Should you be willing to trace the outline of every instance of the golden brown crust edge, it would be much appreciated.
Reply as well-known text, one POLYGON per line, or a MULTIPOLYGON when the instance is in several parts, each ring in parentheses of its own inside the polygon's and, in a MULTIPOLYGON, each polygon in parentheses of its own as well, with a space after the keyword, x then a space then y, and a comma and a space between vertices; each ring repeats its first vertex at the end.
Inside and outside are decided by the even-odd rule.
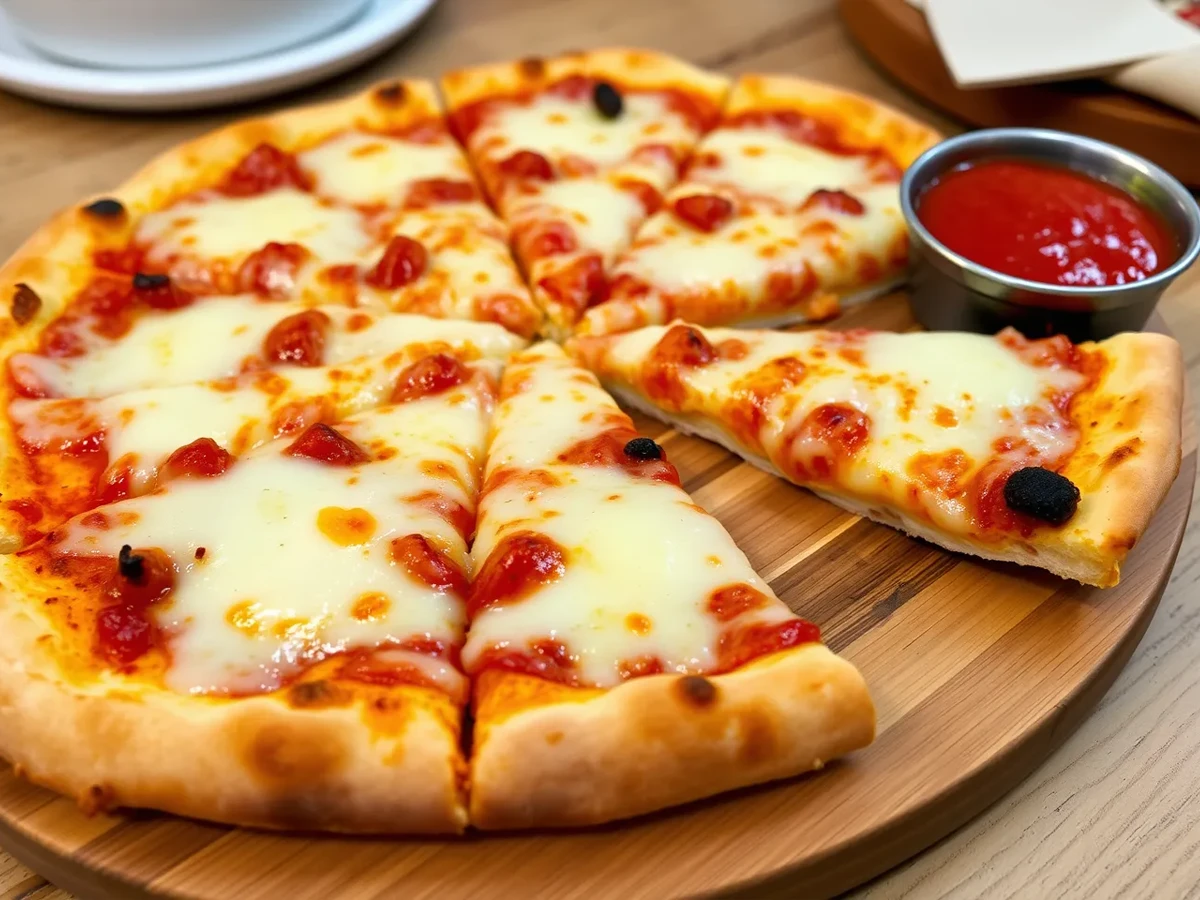
POLYGON ((49 627, 17 600, 0 591, 0 753, 28 780, 77 799, 86 812, 125 806, 152 808, 196 818, 261 828, 369 833, 457 833, 466 826, 466 811, 462 785, 465 768, 458 745, 459 710, 445 696, 421 689, 396 690, 383 702, 338 705, 334 692, 306 686, 307 708, 296 708, 275 695, 217 702, 124 683, 118 676, 100 675, 93 684, 72 684, 60 675, 49 627))
POLYGON ((769 656, 737 671, 711 677, 670 675, 639 677, 606 692, 582 692, 582 699, 528 706, 512 713, 505 710, 506 690, 518 694, 529 676, 503 674, 490 689, 482 690, 471 767, 471 823, 482 829, 581 826, 631 817, 743 787, 800 774, 872 742, 875 728, 874 708, 863 679, 853 665, 816 643, 769 656))

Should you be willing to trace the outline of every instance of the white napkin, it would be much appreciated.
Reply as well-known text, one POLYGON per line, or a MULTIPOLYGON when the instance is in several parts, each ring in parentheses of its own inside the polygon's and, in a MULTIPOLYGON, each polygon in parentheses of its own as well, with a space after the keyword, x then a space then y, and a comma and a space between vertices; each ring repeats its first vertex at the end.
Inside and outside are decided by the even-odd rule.
POLYGON ((1120 88, 1147 96, 1200 118, 1200 28, 1180 20, 1162 0, 907 0, 911 5, 925 11, 933 35, 958 86, 965 88, 1054 81, 1087 76, 1101 77, 1120 88))

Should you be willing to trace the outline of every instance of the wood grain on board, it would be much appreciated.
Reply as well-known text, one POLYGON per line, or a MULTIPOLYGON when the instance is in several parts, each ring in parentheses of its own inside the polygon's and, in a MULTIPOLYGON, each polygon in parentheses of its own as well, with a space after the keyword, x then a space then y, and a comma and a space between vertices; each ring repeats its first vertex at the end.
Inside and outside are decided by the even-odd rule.
MULTIPOLYGON (((397 842, 256 835, 158 815, 81 817, 69 801, 0 775, 0 812, 38 840, 9 831, 4 841, 67 890, 52 887, 29 869, 0 854, 0 900, 57 900, 186 892, 216 897, 455 896, 657 897, 730 887, 748 895, 802 896, 848 886, 898 861, 999 798, 1074 728, 1117 672, 1147 621, 1192 498, 1196 430, 1190 426, 1186 468, 1116 591, 1089 591, 1028 570, 969 562, 857 519, 748 467, 710 445, 670 433, 663 439, 696 498, 715 512, 785 599, 823 625, 831 643, 864 669, 880 708, 880 738, 872 748, 822 774, 634 823, 575 834, 397 842)), ((1195 525, 1184 535, 1183 556, 1145 642, 1095 718, 1006 800, 908 866, 863 888, 862 896, 1116 896, 1121 884, 1149 896, 1180 896, 1200 879, 1186 798, 1200 783, 1200 676, 1186 669, 1200 643, 1200 614, 1187 599, 1200 577, 1200 538, 1195 525)), ((634 0, 445 0, 411 39, 374 65, 305 95, 278 98, 260 109, 345 93, 390 74, 428 76, 470 62, 610 43, 651 45, 727 71, 791 71, 863 90, 947 129, 947 123, 898 91, 858 57, 839 27, 833 0, 703 0, 658 4, 634 0)), ((6 255, 54 209, 119 181, 153 154, 247 110, 190 116, 122 117, 60 110, 0 96, 0 255, 6 255)), ((1191 378, 1200 370, 1200 278, 1189 277, 1162 304, 1167 326, 1185 341, 1191 378)), ((902 298, 894 297, 855 314, 855 320, 891 329, 911 326, 902 298)), ((663 428, 641 419, 652 436, 663 428)))

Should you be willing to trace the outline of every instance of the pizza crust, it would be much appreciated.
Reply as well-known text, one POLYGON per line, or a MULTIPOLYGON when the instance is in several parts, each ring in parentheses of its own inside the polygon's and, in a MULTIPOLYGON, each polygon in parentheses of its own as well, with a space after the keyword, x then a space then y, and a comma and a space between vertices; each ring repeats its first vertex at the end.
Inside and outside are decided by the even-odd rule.
POLYGON ((656 675, 633 679, 609 691, 559 687, 529 676, 487 671, 476 682, 476 732, 470 772, 472 824, 484 829, 500 829, 589 825, 637 815, 732 790, 821 768, 826 761, 868 745, 874 738, 875 712, 863 679, 855 667, 820 644, 809 644, 764 658, 734 672, 713 676, 656 675))
MULTIPOLYGON (((893 505, 872 503, 828 489, 807 488, 828 501, 855 514, 893 527, 952 551, 991 560, 1036 566, 1071 580, 1098 587, 1110 587, 1119 583, 1121 563, 1142 535, 1176 478, 1181 462, 1183 375, 1182 351, 1175 339, 1156 333, 1126 333, 1081 348, 1102 351, 1109 361, 1095 389, 1071 409, 1084 431, 1080 446, 1062 473, 1080 488, 1082 497, 1076 514, 1065 527, 1043 527, 1030 537, 999 544, 979 542, 945 532, 893 505)), ((605 387, 624 404, 670 424, 682 433, 695 435, 717 443, 769 474, 790 481, 772 462, 746 448, 721 425, 703 417, 662 411, 631 389, 603 378, 605 387)))
POLYGON ((59 637, 13 584, 13 567, 3 563, 5 587, 0 593, 0 753, 28 780, 74 798, 89 812, 119 807, 145 807, 225 823, 275 829, 381 833, 457 833, 465 828, 464 764, 459 746, 460 711, 443 693, 417 688, 394 689, 367 702, 340 702, 337 688, 327 682, 270 695, 228 700, 176 695, 108 672, 73 680, 61 668, 59 637))
POLYGON ((648 90, 677 87, 702 95, 718 104, 731 83, 726 76, 699 68, 671 56, 650 50, 635 48, 600 48, 586 51, 577 51, 550 58, 531 57, 517 61, 507 61, 460 69, 444 74, 440 83, 447 106, 453 111, 475 101, 499 95, 508 95, 539 88, 576 74, 613 79, 626 86, 648 90))

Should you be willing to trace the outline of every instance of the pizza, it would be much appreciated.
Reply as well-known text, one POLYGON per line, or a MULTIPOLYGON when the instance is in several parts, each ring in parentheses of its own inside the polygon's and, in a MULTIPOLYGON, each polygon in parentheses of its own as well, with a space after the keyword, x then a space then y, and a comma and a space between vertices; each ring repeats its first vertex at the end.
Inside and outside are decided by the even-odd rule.
POLYGON ((640 223, 660 206, 664 192, 674 184, 697 139, 715 124, 728 80, 662 54, 641 50, 595 50, 556 57, 482 66, 448 73, 441 81, 454 131, 467 149, 493 203, 512 229, 514 249, 546 318, 543 332, 562 339, 588 307, 606 296, 608 265, 629 243, 640 223))
POLYGON ((1117 584, 1122 560, 1140 537, 1173 482, 1180 466, 1183 368, 1179 343, 1158 333, 1122 334, 1101 342, 1074 345, 1062 336, 1030 341, 1010 328, 995 336, 955 333, 892 333, 861 330, 790 333, 762 330, 706 329, 682 322, 610 336, 579 338, 573 348, 620 399, 685 431, 716 441, 752 463, 810 489, 846 509, 955 551, 1044 568, 1064 577, 1100 587, 1117 584))
POLYGON ((85 290, 92 305, 116 306, 134 274, 158 306, 181 305, 191 296, 240 294, 313 304, 340 302, 382 310, 497 322, 527 337, 538 328, 538 313, 507 251, 508 232, 483 202, 467 160, 446 127, 432 83, 398 80, 344 101, 241 122, 167 152, 112 193, 67 211, 39 234, 24 256, 64 267, 53 295, 63 301, 85 290))
POLYGON ((392 81, 345 100, 244 121, 166 152, 121 187, 56 215, 0 271, 0 754, 32 781, 75 797, 88 812, 139 806, 236 825, 314 831, 429 834, 596 825, 811 771, 872 742, 876 721, 862 675, 777 595, 719 521, 689 496, 662 445, 638 434, 614 395, 860 513, 957 551, 1038 566, 1093 585, 1111 585, 1179 468, 1182 378, 1179 346, 1165 336, 1133 334, 1075 347, 1062 338, 836 331, 783 332, 711 327, 822 318, 895 284, 907 250, 894 201, 899 171, 936 136, 868 99, 796 79, 745 75, 735 83, 657 53, 622 48, 487 66, 446 75, 443 107, 431 82, 392 81))
POLYGON ((907 232, 900 209, 898 185, 904 168, 939 139, 934 131, 867 98, 797 78, 746 74, 733 86, 718 126, 699 143, 682 180, 611 268, 607 300, 586 310, 579 333, 607 333, 682 319, 702 325, 777 325, 830 318, 844 305, 866 301, 896 286, 904 277, 908 256, 907 232))
POLYGON ((639 434, 592 374, 572 363, 558 346, 544 342, 511 358, 504 374, 489 447, 472 555, 474 579, 467 608, 471 624, 462 655, 464 670, 474 678, 470 821, 482 828, 582 825, 643 813, 743 786, 807 771, 870 742, 874 732, 874 710, 859 672, 822 645, 818 628, 790 611, 755 572, 717 520, 690 499, 661 446, 639 434))

